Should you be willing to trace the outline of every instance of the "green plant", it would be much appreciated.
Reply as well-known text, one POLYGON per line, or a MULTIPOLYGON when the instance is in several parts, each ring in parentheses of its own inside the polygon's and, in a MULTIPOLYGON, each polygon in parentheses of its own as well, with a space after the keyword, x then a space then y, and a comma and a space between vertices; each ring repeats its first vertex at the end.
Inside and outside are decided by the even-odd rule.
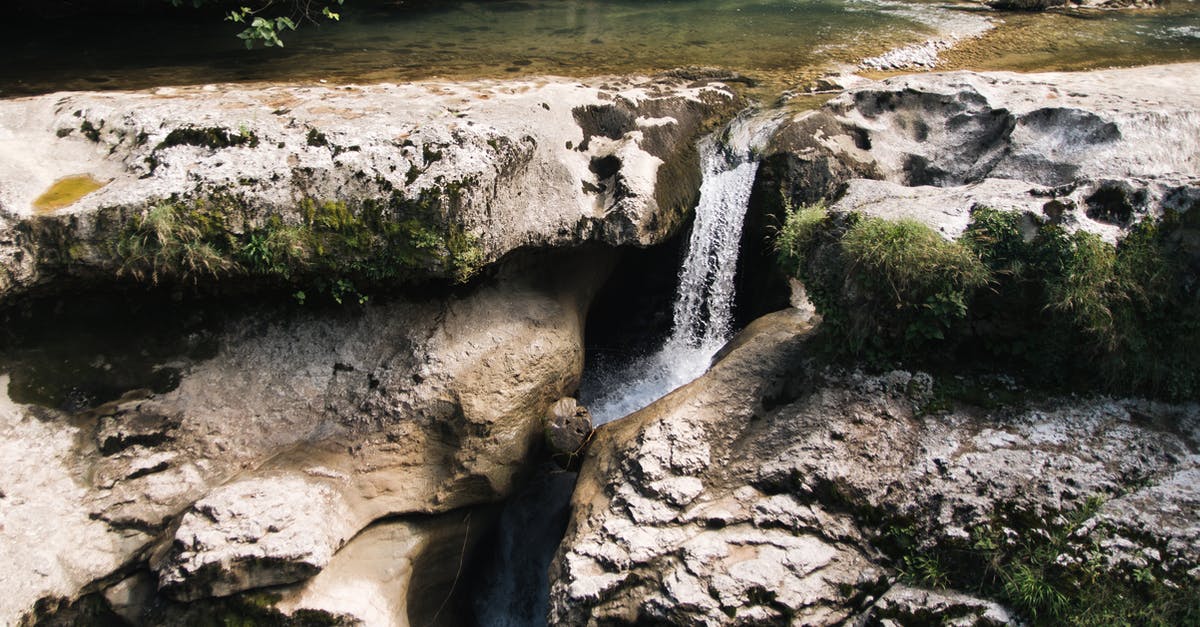
POLYGON ((828 216, 828 212, 823 201, 810 205, 804 205, 797 208, 785 203, 786 218, 776 237, 774 248, 779 262, 784 271, 796 275, 804 265, 805 255, 813 246, 823 224, 828 216))
POLYGON ((162 203, 151 208, 144 214, 134 218, 113 244, 116 257, 121 260, 117 275, 128 275, 140 280, 148 279, 155 284, 166 274, 196 281, 202 276, 216 277, 232 269, 234 264, 221 252, 220 245, 223 234, 208 232, 195 220, 190 218, 178 205, 162 203))
POLYGON ((307 145, 315 147, 328 146, 329 143, 326 135, 315 128, 310 128, 306 136, 306 141, 307 145))
POLYGON ((898 568, 901 578, 912 584, 933 589, 943 589, 949 586, 949 576, 942 564, 939 556, 934 554, 926 555, 904 555, 898 568))
POLYGON ((885 526, 878 545, 893 557, 899 577, 911 585, 969 590, 999 600, 1035 625, 1153 625, 1157 626, 1200 625, 1200 585, 1185 572, 1172 572, 1151 566, 1129 569, 1108 563, 1093 519, 1105 501, 1093 495, 1072 511, 1036 513, 1000 507, 987 522, 970 527, 968 542, 952 541, 931 546, 920 543, 920 527, 909 519, 885 526))
POLYGON ((946 365, 957 350, 976 359, 981 353, 1053 385, 1097 386, 1115 391, 1148 393, 1178 399, 1200 395, 1200 291, 1194 285, 1195 252, 1186 245, 1198 227, 1174 213, 1135 224, 1116 246, 1089 232, 1071 232, 1020 214, 984 208, 976 209, 964 234, 954 242, 918 223, 830 213, 818 205, 791 209, 775 243, 778 262, 783 269, 803 282, 823 320, 824 348, 836 355, 866 357, 874 362, 935 360, 946 365))
MULTIPOLYGON (((344 0, 260 0, 248 6, 242 5, 224 14, 227 21, 247 25, 236 37, 242 40, 248 49, 259 43, 266 47, 283 47, 283 42, 279 35, 283 30, 295 31, 301 21, 307 21, 315 24, 324 21, 339 21, 341 16, 334 8, 344 5, 344 0), (286 15, 268 10, 285 7, 286 15)), ((210 0, 190 0, 189 4, 198 8, 210 2, 210 0)), ((176 7, 182 6, 188 0, 166 0, 176 7)))

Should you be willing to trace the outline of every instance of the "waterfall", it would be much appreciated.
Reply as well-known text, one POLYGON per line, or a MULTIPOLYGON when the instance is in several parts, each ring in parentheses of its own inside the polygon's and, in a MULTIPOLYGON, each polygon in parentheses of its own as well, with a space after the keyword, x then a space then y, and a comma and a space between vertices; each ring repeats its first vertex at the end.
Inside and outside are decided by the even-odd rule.
POLYGON ((704 373, 716 353, 731 336, 734 283, 743 223, 758 164, 755 154, 765 143, 782 118, 777 113, 766 116, 747 109, 720 133, 706 137, 699 144, 703 177, 692 233, 680 271, 673 311, 673 330, 658 350, 612 370, 587 373, 581 393, 582 400, 588 406, 597 425, 620 418, 649 404, 704 373))

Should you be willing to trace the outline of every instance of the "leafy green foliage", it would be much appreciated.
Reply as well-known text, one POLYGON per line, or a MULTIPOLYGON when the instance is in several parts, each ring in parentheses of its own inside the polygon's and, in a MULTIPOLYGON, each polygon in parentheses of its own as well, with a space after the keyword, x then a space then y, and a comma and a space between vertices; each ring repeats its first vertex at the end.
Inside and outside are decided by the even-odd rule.
POLYGON ((965 317, 970 295, 990 279, 986 266, 964 244, 948 241, 921 223, 909 220, 895 222, 853 215, 836 218, 829 216, 821 205, 802 207, 790 213, 776 243, 779 262, 807 285, 815 304, 852 352, 880 358, 898 351, 930 350, 932 344, 945 339, 951 328, 965 317))
POLYGON ((1114 391, 1148 393, 1173 398, 1194 398, 1200 391, 1200 297, 1191 268, 1197 256, 1187 248, 1199 229, 1174 213, 1136 223, 1116 247, 1087 232, 1068 233, 1054 224, 1036 224, 1023 215, 983 208, 974 211, 970 225, 957 241, 948 241, 919 223, 865 218, 853 214, 831 215, 816 206, 792 210, 777 240, 777 259, 783 268, 804 282, 840 353, 886 362, 901 359, 942 359, 960 352, 975 357, 981 353, 1052 382, 1103 386, 1114 391))
MULTIPOLYGON (((255 6, 240 6, 227 12, 224 18, 230 22, 246 26, 237 36, 249 50, 257 43, 267 47, 281 47, 285 46, 279 34, 286 31, 295 31, 301 22, 319 23, 323 21, 339 21, 342 15, 334 9, 343 5, 345 0, 257 0, 250 3, 255 6), (270 11, 282 7, 284 13, 270 11)), ((213 0, 190 0, 189 4, 197 9, 213 0)), ((185 5, 185 0, 166 0, 176 7, 185 5)))

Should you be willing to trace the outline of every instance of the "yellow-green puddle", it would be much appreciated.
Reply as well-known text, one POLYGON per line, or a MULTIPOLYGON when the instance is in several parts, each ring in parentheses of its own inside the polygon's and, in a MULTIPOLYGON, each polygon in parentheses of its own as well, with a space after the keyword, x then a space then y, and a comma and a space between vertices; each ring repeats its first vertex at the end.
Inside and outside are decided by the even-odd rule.
POLYGON ((37 213, 49 213, 70 206, 89 194, 100 189, 107 184, 90 175, 84 174, 65 177, 57 181, 46 191, 33 201, 33 207, 37 213))

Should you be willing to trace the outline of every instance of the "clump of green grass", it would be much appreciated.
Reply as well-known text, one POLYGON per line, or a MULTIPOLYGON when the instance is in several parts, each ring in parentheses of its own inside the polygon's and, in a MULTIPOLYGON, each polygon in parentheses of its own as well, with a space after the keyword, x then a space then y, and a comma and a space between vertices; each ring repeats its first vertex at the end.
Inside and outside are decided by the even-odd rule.
POLYGON ((930 228, 913 220, 890 221, 851 215, 835 221, 820 204, 792 210, 780 232, 777 248, 779 262, 807 285, 817 307, 852 352, 885 355, 901 350, 914 351, 930 349, 931 342, 944 340, 954 325, 965 317, 970 293, 989 282, 987 267, 964 244, 946 240, 930 228))
POLYGON ((152 207, 141 216, 136 216, 114 246, 114 254, 120 261, 117 275, 127 275, 139 280, 149 280, 156 285, 165 275, 195 282, 206 276, 215 278, 233 269, 234 263, 218 247, 217 237, 203 230, 196 220, 189 219, 179 206, 168 203, 161 203, 152 207))
POLYGON ((785 221, 776 238, 775 247, 780 265, 787 273, 796 274, 804 267, 804 254, 812 248, 828 216, 827 208, 822 201, 814 204, 801 206, 797 208, 788 207, 785 221))

